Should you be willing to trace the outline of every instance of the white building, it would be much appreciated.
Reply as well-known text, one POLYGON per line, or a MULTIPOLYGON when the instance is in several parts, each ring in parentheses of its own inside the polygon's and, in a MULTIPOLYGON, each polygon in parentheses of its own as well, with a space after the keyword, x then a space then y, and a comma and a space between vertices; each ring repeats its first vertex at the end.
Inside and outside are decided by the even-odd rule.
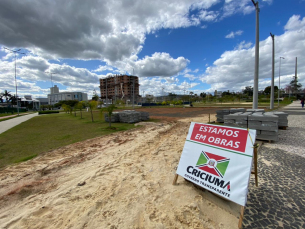
POLYGON ((40 101, 36 99, 33 99, 31 95, 24 95, 24 98, 20 98, 20 102, 19 100, 18 103, 20 108, 31 109, 38 110, 40 107, 40 101))
POLYGON ((222 96, 222 93, 224 92, 215 90, 214 95, 215 96, 219 98, 223 97, 222 96))
POLYGON ((70 100, 87 101, 88 101, 88 98, 87 93, 77 92, 59 92, 59 89, 56 84, 53 88, 52 86, 50 90, 52 94, 48 94, 48 103, 51 105, 53 105, 61 101, 70 100))

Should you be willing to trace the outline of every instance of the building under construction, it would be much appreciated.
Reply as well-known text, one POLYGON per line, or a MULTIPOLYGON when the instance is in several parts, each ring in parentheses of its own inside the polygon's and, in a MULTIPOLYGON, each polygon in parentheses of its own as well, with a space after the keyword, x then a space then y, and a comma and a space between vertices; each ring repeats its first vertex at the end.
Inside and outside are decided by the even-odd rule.
POLYGON ((112 75, 105 77, 107 78, 100 79, 100 85, 101 99, 106 103, 112 102, 113 103, 117 100, 124 100, 124 102, 128 101, 129 100, 131 104, 132 102, 137 103, 139 96, 139 84, 138 77, 136 76, 129 75, 125 75, 119 74, 121 75, 112 75))

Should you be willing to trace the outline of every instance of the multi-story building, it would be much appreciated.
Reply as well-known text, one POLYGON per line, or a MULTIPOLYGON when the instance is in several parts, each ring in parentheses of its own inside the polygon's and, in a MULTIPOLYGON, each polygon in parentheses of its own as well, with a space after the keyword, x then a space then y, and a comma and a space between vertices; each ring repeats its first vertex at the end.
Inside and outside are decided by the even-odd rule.
POLYGON ((114 101, 119 99, 120 100, 129 101, 127 100, 133 101, 133 95, 135 104, 138 100, 140 96, 139 95, 139 83, 138 78, 137 76, 127 75, 112 75, 105 78, 100 79, 100 86, 101 98, 104 102, 109 103, 110 101, 108 100, 114 101))
POLYGON ((61 101, 68 100, 89 101, 88 100, 88 98, 87 93, 77 92, 59 92, 59 87, 58 89, 57 85, 53 85, 55 86, 50 89, 51 94, 48 94, 48 103, 51 105, 53 105, 61 101))

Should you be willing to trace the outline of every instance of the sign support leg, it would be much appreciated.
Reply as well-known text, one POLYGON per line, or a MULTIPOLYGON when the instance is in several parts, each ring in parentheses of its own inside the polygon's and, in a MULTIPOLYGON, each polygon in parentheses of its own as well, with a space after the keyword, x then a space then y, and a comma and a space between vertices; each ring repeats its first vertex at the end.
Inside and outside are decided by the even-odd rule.
POLYGON ((258 147, 254 148, 254 166, 255 178, 255 182, 257 188, 258 185, 258 178, 257 163, 257 148, 258 147))
POLYGON ((178 178, 178 174, 175 174, 174 180, 173 181, 173 185, 177 185, 176 184, 178 178))
POLYGON ((241 229, 242 227, 242 222, 243 220, 245 207, 243 206, 241 206, 240 218, 239 219, 238 228, 241 229))
POLYGON ((257 146, 254 146, 254 154, 253 152, 254 156, 254 171, 250 171, 252 172, 250 173, 255 175, 255 184, 257 188, 258 186, 258 176, 257 161, 257 146))

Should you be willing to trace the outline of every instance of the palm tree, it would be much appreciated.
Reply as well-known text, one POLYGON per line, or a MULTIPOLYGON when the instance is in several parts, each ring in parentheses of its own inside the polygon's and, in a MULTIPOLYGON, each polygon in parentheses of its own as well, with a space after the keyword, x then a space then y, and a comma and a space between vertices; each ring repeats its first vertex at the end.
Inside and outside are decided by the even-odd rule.
POLYGON ((7 103, 9 101, 12 95, 11 94, 9 91, 5 90, 3 94, 2 92, 3 97, 5 97, 7 103))
POLYGON ((0 92, 0 102, 3 103, 4 102, 3 97, 4 97, 2 92, 1 94, 0 92))

